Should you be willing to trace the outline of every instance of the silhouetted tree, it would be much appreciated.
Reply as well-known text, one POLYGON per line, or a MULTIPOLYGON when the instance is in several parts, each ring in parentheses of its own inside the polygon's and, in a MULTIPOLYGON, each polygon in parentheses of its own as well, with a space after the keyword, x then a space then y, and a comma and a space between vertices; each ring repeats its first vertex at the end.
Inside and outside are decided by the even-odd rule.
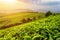
POLYGON ((28 18, 27 21, 28 22, 32 21, 32 19, 28 18))
POLYGON ((47 17, 53 14, 49 11, 44 15, 47 17))
POLYGON ((22 23, 26 23, 26 19, 22 19, 21 23, 22 21, 22 23))

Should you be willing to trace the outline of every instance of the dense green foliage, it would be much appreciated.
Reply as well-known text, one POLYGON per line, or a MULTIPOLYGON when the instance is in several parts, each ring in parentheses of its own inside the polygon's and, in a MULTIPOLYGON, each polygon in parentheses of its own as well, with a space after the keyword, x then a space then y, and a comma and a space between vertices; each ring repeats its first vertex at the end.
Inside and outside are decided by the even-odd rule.
POLYGON ((55 15, 57 16, 50 16, 47 18, 41 20, 37 20, 33 22, 28 23, 16 26, 10 28, 2 29, 0 31, 0 40, 60 40, 60 15, 55 15))

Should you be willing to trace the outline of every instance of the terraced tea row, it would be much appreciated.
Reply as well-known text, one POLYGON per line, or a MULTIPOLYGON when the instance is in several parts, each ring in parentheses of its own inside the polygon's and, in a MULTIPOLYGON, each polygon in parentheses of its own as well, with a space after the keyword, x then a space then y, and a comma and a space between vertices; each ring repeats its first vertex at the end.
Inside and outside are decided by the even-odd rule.
POLYGON ((60 15, 55 15, 57 16, 50 16, 47 18, 40 20, 39 20, 32 22, 20 25, 9 28, 4 29, 0 30, 0 40, 60 40, 60 15))
POLYGON ((29 12, 23 13, 24 12, 20 13, 12 14, 1 17, 0 18, 0 29, 7 28, 11 27, 12 26, 18 25, 32 21, 40 19, 45 17, 44 13, 33 13, 35 12, 31 13, 27 13, 29 12))

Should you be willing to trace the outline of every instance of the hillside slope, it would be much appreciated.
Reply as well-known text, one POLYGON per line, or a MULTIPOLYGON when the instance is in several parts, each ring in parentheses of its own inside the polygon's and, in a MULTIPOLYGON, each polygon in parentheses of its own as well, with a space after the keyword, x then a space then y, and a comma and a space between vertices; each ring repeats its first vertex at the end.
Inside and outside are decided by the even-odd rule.
POLYGON ((9 28, 4 29, 0 30, 0 40, 60 40, 60 15, 55 15, 57 16, 50 16, 47 18, 40 20, 39 20, 32 22, 20 25, 9 28))
POLYGON ((43 13, 31 12, 21 12, 19 13, 11 14, 1 17, 0 18, 0 29, 3 28, 14 26, 19 24, 19 25, 27 22, 35 20, 40 19, 45 17, 45 14, 43 13))

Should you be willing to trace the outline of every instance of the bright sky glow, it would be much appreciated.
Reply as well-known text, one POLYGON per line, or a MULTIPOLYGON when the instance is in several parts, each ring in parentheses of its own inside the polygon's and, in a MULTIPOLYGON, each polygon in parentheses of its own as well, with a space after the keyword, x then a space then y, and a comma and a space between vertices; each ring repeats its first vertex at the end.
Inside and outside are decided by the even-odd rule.
POLYGON ((15 12, 20 10, 18 9, 27 9, 28 8, 28 4, 25 3, 20 1, 14 0, 0 0, 0 12, 2 13, 15 12))
POLYGON ((35 11, 50 11, 48 10, 55 12, 60 12, 60 0, 0 0, 0 13, 4 13, 2 12, 6 13, 7 12, 11 12, 15 11, 13 12, 20 11, 20 9, 29 9, 35 11))
POLYGON ((60 0, 40 0, 45 3, 48 2, 59 2, 60 0))
POLYGON ((13 3, 17 0, 5 0, 5 2, 9 3, 13 3))

